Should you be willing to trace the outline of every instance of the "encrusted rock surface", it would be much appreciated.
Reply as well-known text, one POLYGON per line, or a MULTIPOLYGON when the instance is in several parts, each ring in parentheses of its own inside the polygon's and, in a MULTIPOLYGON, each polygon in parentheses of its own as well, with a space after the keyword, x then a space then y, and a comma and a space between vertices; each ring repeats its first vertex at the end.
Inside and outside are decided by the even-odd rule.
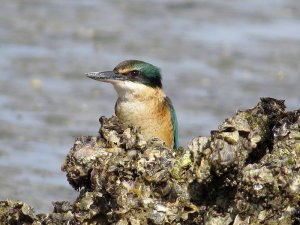
POLYGON ((300 224, 300 110, 285 113, 284 101, 264 97, 254 108, 238 112, 231 118, 225 120, 216 131, 211 131, 211 136, 194 138, 186 149, 181 148, 175 151, 166 148, 161 140, 155 139, 146 142, 136 128, 125 126, 119 122, 117 117, 107 118, 100 118, 101 126, 98 137, 79 137, 66 157, 62 170, 66 172, 69 183, 80 192, 76 202, 56 202, 52 213, 35 215, 32 209, 27 204, 20 202, 0 201, 0 224, 114 224, 118 225, 175 224, 235 225, 250 224, 300 224))

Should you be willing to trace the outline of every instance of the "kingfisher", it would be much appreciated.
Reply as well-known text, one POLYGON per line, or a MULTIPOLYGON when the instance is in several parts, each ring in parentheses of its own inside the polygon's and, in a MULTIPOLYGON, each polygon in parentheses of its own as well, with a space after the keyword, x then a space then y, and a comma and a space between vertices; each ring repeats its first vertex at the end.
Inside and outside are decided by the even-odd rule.
POLYGON ((155 66, 146 62, 137 60, 125 60, 117 65, 112 71, 96 72, 92 72, 85 74, 90 78, 95 80, 112 84, 118 95, 118 98, 115 105, 115 114, 124 124, 133 125, 138 128, 147 140, 157 137, 164 141, 167 147, 171 149, 178 149, 178 124, 176 114, 172 102, 165 94, 162 87, 162 80, 160 70, 155 66))

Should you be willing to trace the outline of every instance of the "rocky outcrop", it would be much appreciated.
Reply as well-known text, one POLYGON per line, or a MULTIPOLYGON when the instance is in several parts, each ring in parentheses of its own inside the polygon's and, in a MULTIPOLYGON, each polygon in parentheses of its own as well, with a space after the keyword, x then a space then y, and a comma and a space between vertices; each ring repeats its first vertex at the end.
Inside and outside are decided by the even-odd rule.
POLYGON ((66 172, 69 183, 80 193, 75 202, 56 202, 52 213, 35 215, 32 209, 25 203, 6 201, 0 202, 0 224, 114 224, 118 225, 171 224, 204 224, 208 225, 268 224, 300 224, 300 110, 285 112, 284 101, 264 97, 254 108, 238 112, 231 118, 226 119, 217 130, 211 132, 211 136, 194 138, 186 149, 171 150, 166 148, 163 142, 156 138, 146 142, 136 128, 123 125, 116 117, 108 118, 100 118, 101 128, 97 137, 79 137, 66 157, 62 170, 66 172))

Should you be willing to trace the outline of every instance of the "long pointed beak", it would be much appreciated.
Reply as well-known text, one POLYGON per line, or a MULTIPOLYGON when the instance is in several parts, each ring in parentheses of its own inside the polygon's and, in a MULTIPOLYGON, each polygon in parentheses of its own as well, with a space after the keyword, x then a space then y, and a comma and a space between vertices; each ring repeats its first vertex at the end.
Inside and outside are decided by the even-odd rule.
POLYGON ((123 81, 127 80, 127 77, 124 75, 117 74, 112 71, 106 71, 102 72, 91 72, 84 74, 88 77, 95 80, 105 82, 113 83, 119 81, 123 81))

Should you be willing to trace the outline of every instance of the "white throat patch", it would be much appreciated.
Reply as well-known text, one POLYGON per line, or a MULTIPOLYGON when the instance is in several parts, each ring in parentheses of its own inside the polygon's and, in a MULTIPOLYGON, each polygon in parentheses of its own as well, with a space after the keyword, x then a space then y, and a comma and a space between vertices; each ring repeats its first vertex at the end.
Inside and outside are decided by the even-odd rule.
POLYGON ((119 81, 121 82, 113 83, 114 87, 118 94, 120 98, 124 98, 129 99, 134 98, 135 95, 143 94, 149 87, 148 87, 145 85, 140 83, 136 83, 131 81, 119 81))

